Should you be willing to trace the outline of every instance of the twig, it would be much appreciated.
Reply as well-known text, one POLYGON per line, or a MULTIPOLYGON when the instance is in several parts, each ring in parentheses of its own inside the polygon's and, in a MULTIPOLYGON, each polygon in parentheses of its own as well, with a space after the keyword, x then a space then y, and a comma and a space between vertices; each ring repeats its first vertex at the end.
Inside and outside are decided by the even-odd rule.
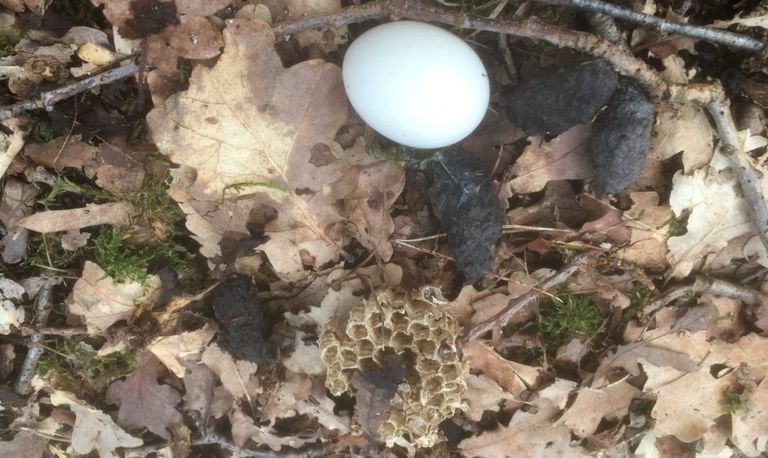
POLYGON ((700 294, 707 292, 720 296, 723 296, 739 300, 748 305, 759 305, 768 304, 768 297, 760 292, 746 286, 715 278, 699 275, 693 284, 677 287, 665 293, 663 296, 644 307, 643 312, 645 315, 649 315, 670 303, 682 297, 700 294))
POLYGON ((35 328, 23 326, 19 328, 22 335, 29 336, 37 334, 44 335, 52 335, 68 337, 88 334, 87 329, 83 328, 55 328, 41 327, 42 328, 33 327, 35 328))
MULTIPOLYGON (((44 336, 39 333, 35 333, 30 338, 31 342, 20 372, 13 389, 19 394, 26 395, 32 392, 31 381, 37 370, 38 361, 43 352, 43 349, 40 344, 44 336)), ((53 294, 55 283, 51 282, 46 282, 41 287, 35 300, 35 310, 36 312, 35 327, 42 327, 46 325, 50 314, 53 302, 53 294)))
POLYGON ((396 19, 403 18, 440 23, 459 28, 492 32, 545 41, 559 47, 566 47, 605 59, 621 74, 633 78, 655 99, 659 100, 665 98, 668 91, 667 85, 655 70, 620 47, 592 34, 572 30, 544 23, 537 18, 532 17, 525 21, 517 22, 501 19, 494 19, 460 13, 429 5, 423 0, 374 0, 363 5, 346 7, 339 12, 306 17, 280 23, 272 27, 277 36, 284 39, 295 33, 324 26, 337 27, 368 20, 389 17, 396 19))
POLYGON ((534 0, 540 3, 551 5, 570 7, 608 15, 612 17, 634 23, 659 32, 677 34, 750 51, 760 51, 764 45, 761 41, 741 34, 706 27, 680 23, 658 17, 637 12, 631 9, 615 5, 598 0, 534 0))
POLYGON ((477 338, 486 332, 492 330, 494 326, 503 326, 521 310, 538 297, 540 291, 547 291, 569 279, 573 275, 584 265, 591 261, 601 253, 597 251, 593 251, 577 255, 572 262, 565 267, 536 286, 536 290, 529 291, 521 296, 511 304, 497 314, 473 327, 467 335, 466 340, 472 340, 477 338))
POLYGON ((99 86, 108 84, 131 76, 137 72, 139 68, 138 64, 132 63, 128 64, 76 82, 69 85, 44 92, 37 98, 33 100, 25 100, 9 106, 3 107, 0 111, 0 120, 16 116, 27 111, 44 108, 49 111, 53 109, 54 105, 60 101, 67 99, 73 96, 99 86))

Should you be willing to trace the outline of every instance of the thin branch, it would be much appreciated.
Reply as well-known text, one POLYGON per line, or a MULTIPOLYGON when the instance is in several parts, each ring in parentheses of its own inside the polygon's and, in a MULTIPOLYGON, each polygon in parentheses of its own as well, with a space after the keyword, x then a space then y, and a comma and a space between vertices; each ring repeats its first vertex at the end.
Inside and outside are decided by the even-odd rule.
POLYGON ((529 291, 521 296, 512 303, 492 317, 471 328, 465 340, 473 340, 479 337, 496 326, 503 326, 527 305, 538 297, 541 291, 547 291, 566 281, 586 264, 590 262, 601 253, 597 251, 593 251, 577 255, 572 262, 565 267, 536 286, 536 289, 529 291))
POLYGON ((37 99, 22 101, 12 105, 4 107, 0 110, 0 120, 16 116, 27 111, 38 109, 52 110, 55 104, 61 101, 91 89, 130 77, 139 70, 139 66, 133 62, 128 64, 102 73, 53 90, 44 92, 37 99))
POLYGON ((649 315, 678 299, 688 296, 701 294, 707 292, 711 293, 715 295, 727 297, 739 300, 748 305, 761 305, 768 304, 768 297, 760 292, 751 288, 724 280, 700 275, 698 275, 693 284, 676 287, 668 291, 662 296, 644 307, 643 312, 645 315, 649 315))
POLYGON ((598 0, 534 0, 544 4, 570 7, 608 15, 612 17, 634 23, 659 32, 681 35, 755 52, 761 50, 764 45, 761 41, 744 35, 722 30, 706 27, 680 23, 658 17, 637 12, 631 9, 615 5, 598 0))
POLYGON ((656 100, 664 99, 668 91, 667 85, 656 71, 646 63, 627 52, 622 48, 590 33, 575 31, 545 23, 534 17, 520 22, 469 15, 433 6, 422 0, 374 0, 363 5, 346 7, 339 12, 305 17, 277 24, 273 28, 274 33, 283 39, 295 33, 324 26, 339 27, 368 20, 386 18, 399 19, 403 18, 445 24, 453 27, 498 33, 545 41, 559 47, 567 47, 597 57, 605 58, 620 74, 633 78, 656 100))
MULTIPOLYGON (((30 337, 31 342, 20 372, 13 389, 20 395, 28 395, 32 390, 31 385, 31 381, 37 370, 38 361, 43 352, 43 348, 40 344, 44 336, 39 333, 35 333, 30 337)), ((53 305, 53 294, 55 283, 50 281, 43 284, 39 291, 35 300, 35 309, 36 313, 35 326, 42 327, 46 325, 53 305)))

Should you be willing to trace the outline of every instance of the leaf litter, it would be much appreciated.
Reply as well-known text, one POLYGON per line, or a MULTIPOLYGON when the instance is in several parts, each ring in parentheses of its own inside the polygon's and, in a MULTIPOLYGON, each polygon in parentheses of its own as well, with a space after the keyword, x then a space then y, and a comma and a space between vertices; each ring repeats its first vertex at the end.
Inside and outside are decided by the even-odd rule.
MULTIPOLYGON (((4 118, 1 131, 0 268, 0 381, 11 387, 38 343, 43 353, 32 372, 33 396, 4 399, 2 455, 126 455, 207 453, 339 455, 585 456, 619 451, 639 455, 762 456, 767 442, 766 319, 765 248, 753 230, 748 202, 740 188, 723 137, 701 106, 650 100, 602 60, 521 40, 504 44, 484 32, 471 37, 483 52, 496 86, 488 117, 475 133, 422 170, 412 169, 349 110, 341 79, 340 56, 359 28, 327 27, 276 38, 273 25, 319 13, 342 14, 339 1, 282 1, 243 5, 225 0, 134 0, 82 2, 76 16, 55 3, 8 0, 0 21, 8 97, 24 100, 115 66, 137 52, 150 68, 146 80, 114 82, 57 103, 52 111, 4 118), (539 285, 593 248, 603 254, 575 271, 563 287, 537 291, 539 285), (35 298, 46 287, 45 277, 56 277, 54 312, 48 323, 39 322, 35 298), (476 340, 462 340, 473 328, 514 308, 517 312, 476 340), (43 32, 29 15, 63 21, 57 32, 43 32), (538 299, 520 304, 534 290, 538 299)), ((730 84, 740 146, 760 172, 766 160, 764 84, 760 59, 724 51, 716 57, 692 38, 660 36, 637 29, 630 36, 637 55, 657 61, 661 77, 675 85, 716 78, 730 84)), ((765 12, 756 6, 737 6, 716 18, 706 8, 661 13, 763 35, 765 12)), ((766 193, 763 172, 757 185, 766 193)))

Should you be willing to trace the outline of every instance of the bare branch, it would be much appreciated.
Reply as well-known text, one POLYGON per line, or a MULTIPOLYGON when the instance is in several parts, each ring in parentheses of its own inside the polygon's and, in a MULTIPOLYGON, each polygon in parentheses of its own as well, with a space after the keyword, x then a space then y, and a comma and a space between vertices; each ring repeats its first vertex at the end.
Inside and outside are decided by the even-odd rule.
POLYGON ((27 111, 44 108, 49 111, 53 109, 54 105, 59 102, 78 94, 102 85, 105 85, 131 76, 139 71, 139 65, 134 63, 125 65, 53 90, 44 92, 37 99, 22 101, 10 106, 3 107, 0 113, 0 120, 16 116, 27 111))
MULTIPOLYGON (((29 394, 32 390, 30 385, 33 377, 37 370, 38 361, 43 352, 43 348, 39 345, 43 338, 43 334, 35 333, 30 338, 31 342, 20 372, 15 384, 14 389, 18 394, 25 395, 29 394)), ((35 309, 36 313, 35 326, 42 327, 46 325, 53 305, 53 290, 56 283, 49 281, 43 284, 35 300, 35 309)))
POLYGON ((744 35, 722 30, 706 27, 680 23, 658 17, 637 12, 631 9, 615 5, 598 0, 534 0, 540 3, 551 5, 570 7, 607 15, 664 33, 668 33, 686 36, 711 42, 755 52, 761 50, 764 45, 761 41, 744 35))

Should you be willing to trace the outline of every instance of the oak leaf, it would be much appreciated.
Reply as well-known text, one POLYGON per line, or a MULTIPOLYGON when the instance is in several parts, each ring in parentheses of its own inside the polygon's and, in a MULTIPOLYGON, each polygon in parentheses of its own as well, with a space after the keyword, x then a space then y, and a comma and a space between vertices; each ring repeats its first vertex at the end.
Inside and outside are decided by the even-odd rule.
POLYGON ((270 240, 258 247, 266 254, 275 271, 286 279, 303 278, 305 266, 318 267, 338 259, 347 241, 346 232, 374 234, 359 240, 386 260, 391 253, 386 237, 392 228, 386 210, 401 191, 404 178, 403 169, 394 163, 375 160, 366 154, 361 142, 345 152, 333 139, 347 118, 348 110, 338 66, 316 60, 306 61, 285 69, 273 46, 274 38, 270 25, 262 22, 233 19, 224 31, 225 51, 214 68, 199 66, 193 70, 188 90, 170 97, 148 115, 147 120, 155 143, 171 160, 194 170, 175 183, 170 192, 189 216, 188 227, 199 237, 204 255, 211 258, 221 253, 218 244, 226 234, 249 236, 248 224, 263 226, 270 240), (346 220, 352 216, 352 228, 346 227, 346 220))
POLYGON ((95 449, 101 458, 112 458, 114 450, 120 447, 138 447, 143 445, 143 441, 128 434, 122 429, 106 414, 81 401, 70 393, 62 391, 55 391, 51 396, 51 402, 54 406, 67 405, 76 416, 71 439, 72 448, 79 454, 86 455, 95 449))
POLYGON ((634 397, 640 395, 640 390, 623 381, 598 389, 586 387, 579 390, 573 404, 563 415, 558 422, 567 427, 580 437, 587 437, 594 434, 603 418, 622 418, 627 414, 630 403, 634 397))
POLYGON ((170 386, 157 384, 157 379, 163 371, 164 366, 151 352, 145 351, 140 355, 137 367, 124 381, 115 381, 108 389, 106 395, 106 401, 120 406, 118 414, 118 421, 121 425, 129 427, 145 427, 150 431, 166 439, 170 437, 167 428, 182 422, 182 417, 175 407, 181 400, 181 396, 170 386))

